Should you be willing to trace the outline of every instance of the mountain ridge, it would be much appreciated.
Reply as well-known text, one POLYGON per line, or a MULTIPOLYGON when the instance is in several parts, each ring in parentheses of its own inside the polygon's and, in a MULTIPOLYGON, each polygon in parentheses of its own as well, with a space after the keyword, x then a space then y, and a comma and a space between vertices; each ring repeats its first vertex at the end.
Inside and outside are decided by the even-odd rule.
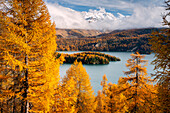
POLYGON ((102 30, 104 31, 100 30, 86 29, 62 29, 56 28, 56 32, 57 32, 56 34, 58 38, 88 38, 86 37, 91 38, 96 38, 103 37, 103 38, 108 36, 123 37, 132 37, 139 35, 146 34, 150 34, 154 31, 158 31, 162 29, 166 29, 164 28, 156 28, 152 27, 154 28, 145 28, 129 29, 124 29, 120 30, 122 29, 112 30, 102 30), (123 34, 125 35, 122 35, 123 34))
POLYGON ((112 31, 107 30, 105 31, 97 30, 83 29, 60 29, 56 28, 56 35, 60 38, 80 38, 91 37, 99 35, 104 33, 108 33, 112 31))

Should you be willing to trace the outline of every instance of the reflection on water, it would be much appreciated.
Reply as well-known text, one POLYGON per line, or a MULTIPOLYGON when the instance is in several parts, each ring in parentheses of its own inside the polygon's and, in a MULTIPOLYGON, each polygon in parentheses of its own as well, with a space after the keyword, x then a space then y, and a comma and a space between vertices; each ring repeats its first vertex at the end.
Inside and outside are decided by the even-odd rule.
MULTIPOLYGON (((108 81, 108 82, 117 83, 119 77, 127 76, 125 75, 124 75, 123 71, 127 71, 128 69, 125 65, 127 60, 132 57, 129 55, 133 53, 129 52, 101 52, 114 56, 118 57, 122 60, 121 61, 111 62, 107 65, 83 65, 86 69, 86 70, 89 75, 91 79, 91 84, 93 87, 95 93, 97 93, 98 90, 102 90, 102 87, 100 85, 102 78, 103 75, 106 74, 108 81)), ((154 54, 149 54, 151 55, 146 55, 145 60, 149 60, 148 61, 147 71, 149 76, 152 74, 150 73, 154 73, 153 68, 154 70, 154 66, 150 64, 154 57, 154 54)), ((66 76, 66 70, 68 70, 70 68, 71 64, 64 64, 60 66, 60 75, 62 78, 65 74, 66 76)), ((68 52, 64 52, 62 53, 67 53, 69 54, 81 52, 82 51, 73 51, 75 52, 70 51, 68 52)))

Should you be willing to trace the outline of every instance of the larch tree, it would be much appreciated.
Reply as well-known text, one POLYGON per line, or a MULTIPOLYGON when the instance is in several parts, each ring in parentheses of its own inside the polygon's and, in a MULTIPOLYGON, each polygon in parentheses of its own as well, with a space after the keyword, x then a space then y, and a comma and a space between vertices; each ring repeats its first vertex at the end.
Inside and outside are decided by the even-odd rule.
POLYGON ((96 113, 118 113, 122 112, 123 113, 128 112, 128 108, 126 104, 127 100, 126 102, 126 97, 121 93, 119 93, 119 86, 116 84, 108 83, 107 85, 107 79, 105 74, 101 83, 101 84, 103 88, 102 92, 103 93, 99 92, 96 98, 98 105, 96 111, 96 113))
POLYGON ((54 103, 54 99, 55 89, 57 89, 57 84, 59 81, 59 61, 55 59, 54 54, 56 50, 57 45, 55 40, 56 36, 55 25, 51 23, 50 17, 49 13, 45 4, 42 0, 9 0, 6 2, 1 2, 2 9, 0 11, 0 26, 1 30, 0 35, 0 71, 1 69, 0 78, 0 95, 2 95, 2 99, 0 96, 0 101, 1 113, 6 110, 16 112, 26 113, 31 112, 50 112, 54 103), (6 105, 7 107, 2 106, 6 105))
POLYGON ((109 89, 110 95, 109 94, 110 99, 109 104, 109 111, 107 112, 111 113, 115 112, 113 113, 121 113, 119 112, 124 113, 128 112, 128 107, 129 107, 127 103, 128 103, 127 100, 126 96, 122 93, 119 93, 120 88, 118 84, 114 84, 110 83, 107 85, 109 85, 109 89))
POLYGON ((96 108, 95 113, 103 113, 104 101, 103 96, 101 91, 99 90, 97 95, 96 98, 97 105, 96 108))
POLYGON ((151 37, 150 42, 152 51, 155 53, 155 58, 153 62, 151 63, 155 65, 154 71, 157 72, 152 75, 155 76, 155 79, 158 80, 158 95, 161 106, 160 107, 162 110, 162 112, 170 112, 169 107, 170 109, 170 101, 169 103, 170 97, 169 83, 170 81, 170 48, 169 50, 170 44, 170 22, 168 18, 170 17, 170 0, 165 0, 166 7, 166 11, 168 11, 162 15, 163 23, 163 25, 169 27, 158 32, 154 32, 151 37))
POLYGON ((108 82, 106 75, 105 76, 104 74, 103 79, 101 82, 101 85, 103 88, 101 92, 99 89, 98 94, 96 97, 96 100, 97 104, 95 112, 98 113, 107 113, 108 112, 108 108, 109 98, 107 95, 108 95, 108 87, 107 80, 108 82))
POLYGON ((146 67, 146 62, 144 59, 143 61, 144 55, 141 55, 138 53, 134 54, 131 54, 132 58, 128 60, 126 65, 129 69, 129 71, 126 71, 125 74, 129 76, 120 78, 119 82, 118 83, 119 88, 119 93, 122 93, 125 97, 129 113, 130 112, 146 112, 144 111, 151 112, 156 111, 156 107, 158 106, 156 99, 157 98, 156 94, 157 92, 156 88, 152 85, 152 80, 151 78, 147 76, 147 71, 145 65, 146 67), (153 101, 154 100, 156 101, 153 101))
POLYGON ((63 79, 62 77, 62 80, 58 88, 58 93, 55 97, 55 102, 54 106, 55 104, 54 108, 55 108, 54 112, 59 113, 75 113, 76 111, 75 107, 76 107, 77 96, 78 92, 77 93, 76 86, 75 88, 77 82, 72 78, 74 77, 68 78, 66 75, 63 79))
POLYGON ((110 97, 110 93, 108 83, 107 84, 108 79, 107 79, 106 75, 103 75, 103 80, 101 81, 101 85, 103 89, 102 88, 101 96, 103 101, 103 105, 101 106, 102 108, 101 109, 101 113, 107 113, 109 110, 110 97))
POLYGON ((75 112, 80 113, 93 113, 95 109, 96 105, 95 103, 95 99, 94 92, 93 92, 89 77, 89 76, 86 71, 82 64, 83 63, 79 63, 76 61, 67 72, 66 77, 64 79, 63 84, 64 84, 73 79, 74 80, 74 84, 73 84, 75 89, 71 92, 69 93, 75 93, 76 95, 76 99, 74 103, 72 103, 75 107, 75 112))

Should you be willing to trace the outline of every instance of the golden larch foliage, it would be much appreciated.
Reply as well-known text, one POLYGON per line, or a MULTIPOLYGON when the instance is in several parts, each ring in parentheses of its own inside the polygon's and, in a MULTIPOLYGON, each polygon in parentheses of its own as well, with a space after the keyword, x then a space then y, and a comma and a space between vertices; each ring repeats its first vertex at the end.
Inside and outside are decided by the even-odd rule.
POLYGON ((56 36, 55 25, 51 23, 50 17, 46 6, 43 0, 8 0, 6 3, 2 3, 3 8, 0 12, 0 25, 1 30, 0 37, 0 71, 1 69, 0 78, 0 87, 4 87, 0 92, 3 98, 0 97, 1 103, 4 103, 8 104, 5 109, 5 104, 2 105, 1 108, 12 112, 50 112, 51 107, 54 103, 54 95, 57 88, 57 84, 59 81, 59 61, 55 59, 54 54, 56 50, 57 45, 55 40, 56 36))
POLYGON ((146 65, 147 61, 142 59, 146 56, 142 55, 141 56, 138 52, 135 54, 131 54, 132 58, 128 60, 126 65, 129 69, 129 71, 124 72, 127 76, 128 77, 123 77, 119 80, 118 84, 120 91, 126 98, 128 109, 129 112, 150 112, 160 112, 156 109, 158 105, 158 103, 156 94, 157 92, 157 90, 152 83, 153 83, 153 80, 149 77, 147 75, 146 65))
MULTIPOLYGON (((96 105, 95 102, 95 98, 93 90, 91 85, 89 76, 86 71, 82 64, 83 63, 79 63, 76 61, 67 72, 67 73, 66 77, 63 78, 62 87, 66 87, 67 89, 71 91, 72 92, 67 92, 67 90, 63 92, 67 93, 62 95, 65 95, 69 93, 70 95, 71 96, 67 95, 67 98, 65 98, 66 102, 64 103, 67 103, 69 107, 71 103, 72 107, 74 107, 74 112, 79 113, 93 113, 95 109, 96 105), (66 86, 65 85, 69 82, 71 82, 68 87, 66 86), (67 100, 67 99, 71 99, 71 101, 67 100), (69 88, 71 87, 72 89, 69 88)), ((70 107, 69 108, 70 110, 70 107)))

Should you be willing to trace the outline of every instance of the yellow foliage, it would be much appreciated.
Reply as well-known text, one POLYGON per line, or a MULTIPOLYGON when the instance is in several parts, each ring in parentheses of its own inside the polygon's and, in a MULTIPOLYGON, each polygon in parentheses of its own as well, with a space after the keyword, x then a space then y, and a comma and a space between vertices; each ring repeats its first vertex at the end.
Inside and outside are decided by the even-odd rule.
POLYGON ((86 71, 82 64, 83 63, 78 63, 76 60, 73 66, 72 64, 71 67, 67 72, 67 75, 63 78, 61 88, 62 89, 61 92, 62 93, 61 96, 62 97, 60 101, 62 102, 60 103, 66 103, 64 104, 60 104, 62 112, 70 112, 69 110, 73 111, 71 112, 88 113, 93 113, 95 109, 96 105, 95 104, 95 97, 93 93, 92 87, 90 81, 89 76, 86 71), (64 111, 63 109, 64 106, 64 111), (62 100, 64 101, 61 101, 62 100))
POLYGON ((54 54, 56 50, 57 45, 55 40, 56 36, 55 25, 51 23, 50 17, 47 8, 45 4, 42 0, 25 0, 21 1, 17 0, 8 0, 8 8, 0 11, 0 25, 1 30, 0 35, 0 74, 4 77, 0 80, 0 94, 4 95, 1 98, 0 106, 4 111, 7 110, 10 112, 25 112, 26 110, 30 112, 52 112, 52 107, 54 104, 54 96, 56 92, 58 81, 59 83, 59 65, 60 61, 54 58, 54 54), (6 85, 2 91, 1 88, 6 85), (31 107, 26 107, 27 105, 31 105, 31 107), (7 102, 10 103, 7 107, 7 102))

